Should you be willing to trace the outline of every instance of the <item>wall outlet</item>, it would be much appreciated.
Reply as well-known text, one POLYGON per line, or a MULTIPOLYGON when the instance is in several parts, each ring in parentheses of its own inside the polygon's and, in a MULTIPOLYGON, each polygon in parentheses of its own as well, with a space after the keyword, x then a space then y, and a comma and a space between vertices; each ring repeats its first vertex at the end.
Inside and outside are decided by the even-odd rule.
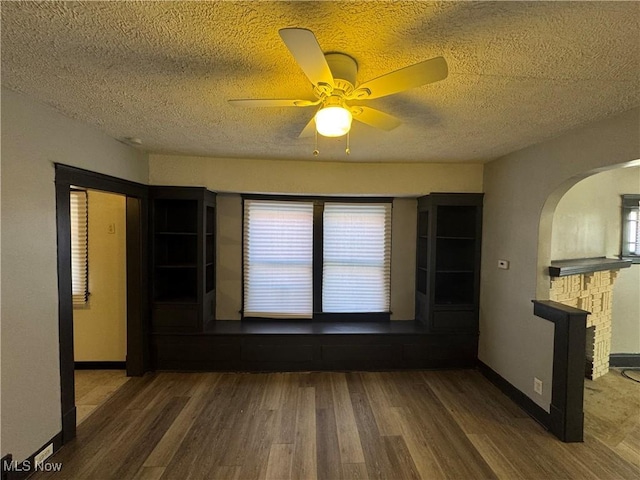
POLYGON ((509 261, 507 260, 498 260, 498 268, 508 270, 509 268, 509 261))
POLYGON ((34 457, 34 464, 37 465, 44 463, 45 460, 50 457, 53 453, 53 443, 51 443, 48 445, 36 455, 34 457))
POLYGON ((543 384, 542 380, 538 379, 539 378, 534 377, 534 392, 540 395, 544 394, 543 393, 543 384))

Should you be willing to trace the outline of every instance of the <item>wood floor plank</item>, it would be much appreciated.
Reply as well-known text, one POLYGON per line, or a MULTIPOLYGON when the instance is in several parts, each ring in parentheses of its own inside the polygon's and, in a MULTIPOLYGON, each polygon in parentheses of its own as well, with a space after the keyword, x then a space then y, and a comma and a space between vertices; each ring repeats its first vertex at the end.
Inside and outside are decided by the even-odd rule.
MULTIPOLYGON (((321 409, 316 409, 316 434, 317 464, 318 478, 321 480, 342 480, 342 474, 343 470, 342 465, 335 414, 333 408, 325 408, 321 409)), ((343 478, 348 479, 348 477, 343 478)))
POLYGON ((369 480, 369 478, 366 465, 363 463, 350 463, 342 464, 342 478, 350 480, 369 480))
POLYGON ((201 376, 197 384, 197 388, 187 402, 184 408, 151 453, 146 459, 144 463, 144 467, 167 467, 184 438, 206 404, 206 392, 216 384, 220 377, 219 373, 206 376, 201 376))
MULTIPOLYGON (((266 480, 286 480, 292 478, 293 445, 289 444, 272 444, 268 458, 266 474, 266 480)), ((298 478, 297 476, 293 478, 298 478)))
POLYGON ((292 470, 292 477, 296 479, 305 480, 313 480, 317 479, 317 459, 316 436, 316 420, 315 387, 307 387, 305 388, 299 388, 297 408, 295 440, 292 470))
POLYGON ((398 407, 397 409, 402 431, 402 435, 420 476, 424 480, 433 480, 442 479, 446 477, 437 460, 434 453, 431 440, 424 435, 424 431, 416 426, 412 413, 406 407, 398 407))
POLYGON ((168 465, 162 478, 169 480, 176 478, 201 478, 211 469, 212 465, 205 465, 210 461, 215 462, 223 453, 223 445, 228 438, 225 434, 223 426, 229 415, 227 409, 231 407, 234 398, 234 394, 242 376, 231 374, 222 374, 215 386, 206 395, 206 405, 192 425, 168 465))
POLYGON ((261 409, 274 410, 279 410, 282 401, 283 387, 285 380, 287 374, 281 373, 269 373, 267 376, 266 382, 261 400, 260 407, 261 409))
POLYGON ((253 480, 264 479, 266 476, 268 459, 270 448, 274 441, 276 429, 276 415, 274 411, 264 410, 260 410, 256 415, 252 423, 252 427, 249 432, 249 440, 246 446, 247 455, 245 457, 240 472, 240 478, 244 480, 253 480))
POLYGON ((500 448, 498 448, 489 435, 483 434, 469 434, 468 437, 483 458, 500 479, 508 480, 512 479, 517 480, 525 478, 520 471, 509 459, 500 448))
POLYGON ((162 476, 164 472, 165 468, 163 467, 148 467, 143 466, 139 470, 133 480, 159 480, 162 476))
POLYGON ((364 463, 364 456, 357 426, 354 415, 353 408, 345 374, 337 373, 331 377, 332 382, 333 400, 341 459, 341 463, 364 463))
POLYGON ((630 463, 640 468, 640 422, 632 431, 628 433, 624 440, 614 447, 614 451, 621 457, 630 463))
POLYGON ((387 455, 390 460, 392 471, 400 473, 401 471, 402 478, 409 480, 418 480, 422 477, 417 470, 415 463, 409 450, 402 436, 384 436, 382 440, 387 451, 387 455))
POLYGON ((115 479, 132 478, 142 465, 145 460, 169 428, 184 407, 188 399, 184 397, 175 397, 163 403, 161 407, 146 411, 135 420, 129 431, 123 433, 110 448, 110 455, 104 458, 89 472, 87 478, 106 478, 105 472, 111 473, 109 477, 115 479))
POLYGON ((380 435, 387 436, 395 436, 403 434, 397 414, 396 407, 392 407, 384 391, 380 377, 376 372, 367 372, 360 374, 373 412, 380 435))
POLYGON ((217 466, 212 470, 206 480, 242 480, 241 476, 241 467, 237 466, 217 466))
POLYGON ((314 386, 316 394, 316 409, 334 409, 332 384, 331 379, 333 375, 331 372, 312 372, 314 382, 311 384, 314 386))
POLYGON ((277 423, 277 430, 275 440, 276 443, 288 443, 293 444, 295 441, 295 423, 296 417, 290 413, 295 411, 297 407, 297 398, 299 391, 299 379, 297 374, 287 373, 284 377, 284 381, 282 387, 281 401, 277 413, 276 421, 277 423))
POLYGON ((408 453, 408 460, 393 457, 396 453, 384 439, 389 438, 380 435, 370 403, 360 373, 350 373, 346 375, 357 428, 363 447, 363 452, 369 478, 381 480, 391 478, 419 479, 420 476, 408 453))
POLYGON ((261 394, 265 389, 265 383, 269 378, 265 375, 244 374, 232 399, 232 405, 228 410, 228 416, 225 421, 223 428, 234 433, 225 444, 224 452, 219 461, 220 465, 233 465, 242 466, 248 453, 245 447, 251 438, 250 432, 254 427, 257 414, 262 411, 266 412, 272 410, 261 410, 260 406, 262 402, 261 394))

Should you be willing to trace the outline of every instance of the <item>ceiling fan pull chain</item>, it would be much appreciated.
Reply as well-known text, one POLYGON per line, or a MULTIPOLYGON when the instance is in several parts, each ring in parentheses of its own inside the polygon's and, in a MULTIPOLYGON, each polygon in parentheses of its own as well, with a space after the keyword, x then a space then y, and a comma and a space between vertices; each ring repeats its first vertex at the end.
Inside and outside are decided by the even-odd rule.
POLYGON ((316 128, 315 133, 315 148, 313 152, 314 157, 315 156, 318 156, 319 152, 318 147, 318 133, 316 128))
POLYGON ((351 133, 347 132, 346 139, 346 151, 345 149, 346 155, 350 155, 350 134, 351 133))

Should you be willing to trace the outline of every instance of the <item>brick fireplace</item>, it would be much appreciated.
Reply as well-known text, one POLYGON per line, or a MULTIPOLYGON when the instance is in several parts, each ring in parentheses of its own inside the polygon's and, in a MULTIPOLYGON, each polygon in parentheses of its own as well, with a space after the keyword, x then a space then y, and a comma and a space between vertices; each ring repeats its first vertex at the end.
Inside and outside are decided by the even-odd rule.
POLYGON ((618 273, 621 268, 627 268, 631 265, 630 261, 603 258, 554 261, 548 271, 551 277, 550 300, 554 301, 590 312, 587 318, 586 359, 586 376, 591 379, 595 379, 606 374, 609 369, 609 360, 611 345, 611 331, 613 286, 618 273))

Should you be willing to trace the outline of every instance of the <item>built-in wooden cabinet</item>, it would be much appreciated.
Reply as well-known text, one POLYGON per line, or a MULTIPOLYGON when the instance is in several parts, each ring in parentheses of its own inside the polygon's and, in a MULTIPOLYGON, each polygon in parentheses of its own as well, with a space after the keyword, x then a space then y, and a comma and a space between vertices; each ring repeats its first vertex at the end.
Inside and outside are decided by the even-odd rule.
POLYGON ((483 194, 461 194, 435 193, 418 198, 416 270, 416 319, 434 333, 456 333, 475 334, 478 330, 478 319, 482 208, 483 194))
POLYGON ((215 194, 203 188, 189 187, 151 187, 151 216, 152 262, 151 289, 152 301, 151 316, 152 332, 202 332, 210 321, 214 320, 215 310, 215 194))

